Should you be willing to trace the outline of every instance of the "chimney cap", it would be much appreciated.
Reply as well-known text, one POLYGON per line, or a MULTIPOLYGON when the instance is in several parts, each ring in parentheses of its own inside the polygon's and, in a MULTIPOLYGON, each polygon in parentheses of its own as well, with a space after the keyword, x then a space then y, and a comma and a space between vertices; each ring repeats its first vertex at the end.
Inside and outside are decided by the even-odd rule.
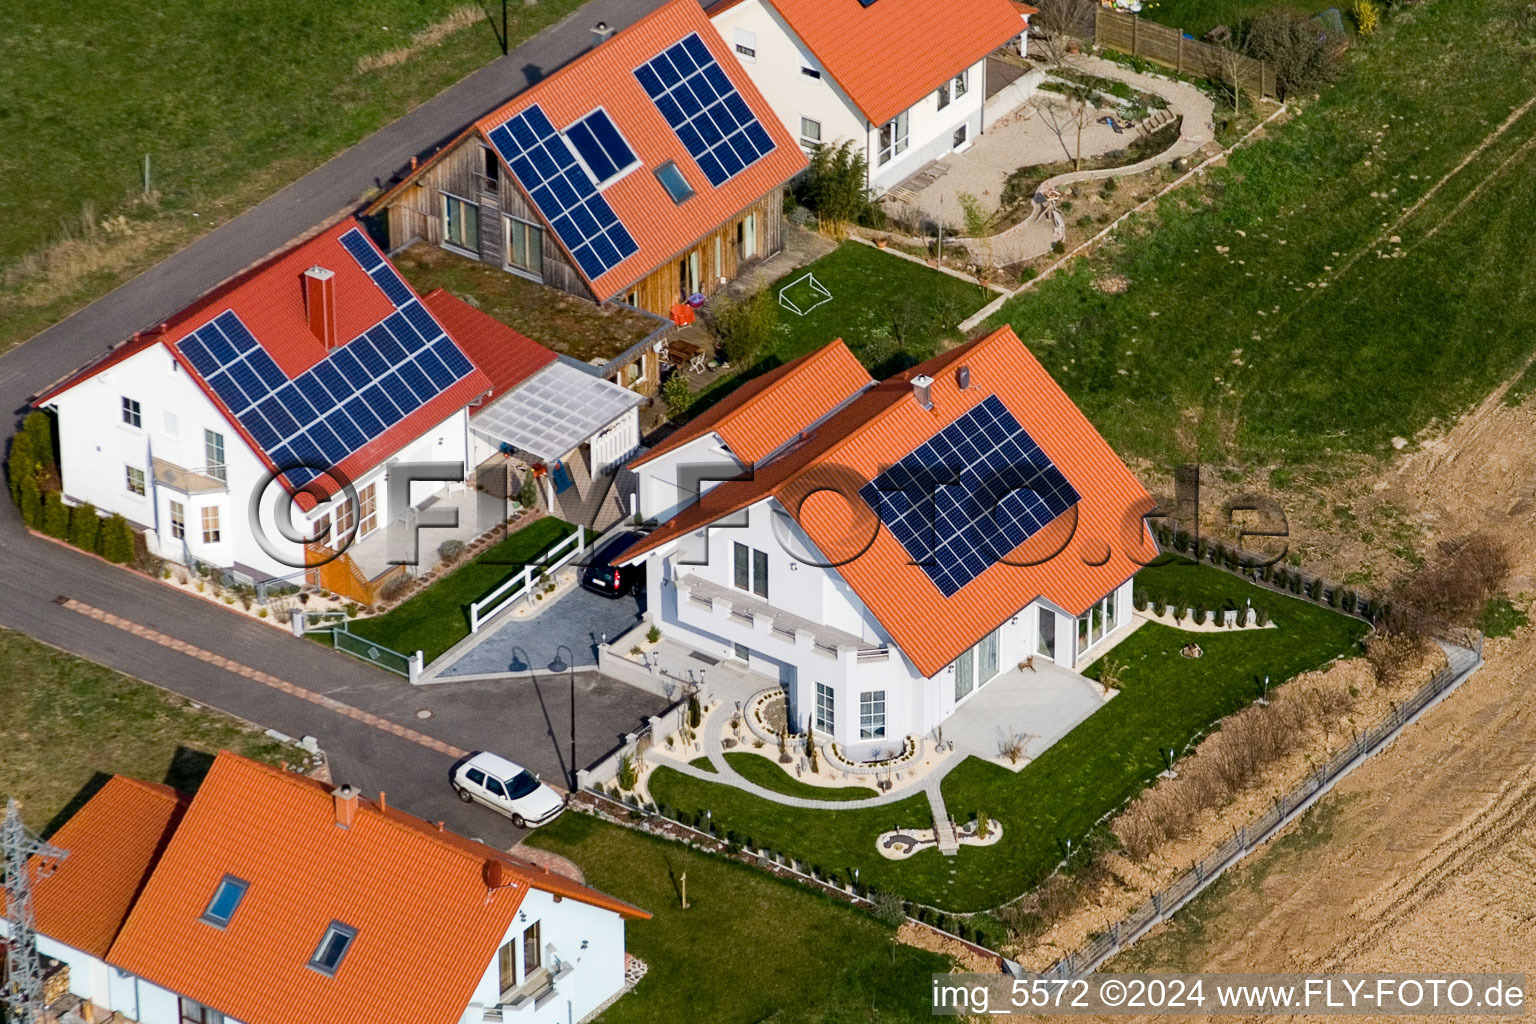
POLYGON ((319 280, 327 280, 335 277, 335 272, 319 265, 315 265, 305 270, 304 275, 319 280))
POLYGON ((342 783, 333 791, 332 795, 344 799, 355 799, 357 795, 357 790, 349 783, 342 783))
POLYGON ((931 389, 934 382, 932 377, 925 374, 919 374, 910 379, 914 397, 925 410, 933 410, 933 405, 931 389))

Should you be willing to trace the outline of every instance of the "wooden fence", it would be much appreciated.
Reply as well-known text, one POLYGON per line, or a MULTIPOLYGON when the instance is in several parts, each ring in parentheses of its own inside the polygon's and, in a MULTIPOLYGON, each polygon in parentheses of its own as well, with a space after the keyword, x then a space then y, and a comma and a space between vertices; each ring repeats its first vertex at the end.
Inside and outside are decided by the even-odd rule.
POLYGON ((1173 68, 1180 74, 1186 73, 1224 83, 1235 82, 1248 93, 1275 98, 1275 76, 1265 63, 1222 47, 1187 37, 1183 31, 1144 20, 1135 15, 1100 7, 1094 11, 1093 33, 1095 45, 1120 51, 1173 68))

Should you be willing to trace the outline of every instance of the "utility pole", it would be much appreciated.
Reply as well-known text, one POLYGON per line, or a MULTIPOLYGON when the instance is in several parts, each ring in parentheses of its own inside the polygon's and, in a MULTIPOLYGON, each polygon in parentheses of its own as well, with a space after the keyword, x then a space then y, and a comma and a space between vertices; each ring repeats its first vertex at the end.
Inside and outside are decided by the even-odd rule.
POLYGON ((3 858, 4 890, 7 901, 6 916, 9 932, 7 947, 7 984, 0 996, 7 1005, 11 1024, 41 1024, 45 1016, 42 961, 37 950, 35 912, 32 892, 33 872, 32 857, 38 856, 37 877, 47 877, 67 855, 66 851, 43 842, 22 824, 16 800, 8 799, 6 815, 0 827, 0 854, 3 858))

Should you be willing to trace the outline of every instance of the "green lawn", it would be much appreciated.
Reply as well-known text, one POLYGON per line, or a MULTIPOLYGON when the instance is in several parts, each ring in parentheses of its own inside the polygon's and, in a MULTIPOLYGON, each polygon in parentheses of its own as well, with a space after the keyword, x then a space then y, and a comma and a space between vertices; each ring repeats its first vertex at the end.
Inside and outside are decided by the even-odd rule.
POLYGON ((876 378, 886 377, 935 354, 950 340, 962 339, 956 325, 996 297, 992 291, 857 242, 845 242, 828 255, 779 279, 767 288, 777 304, 779 293, 788 287, 791 300, 807 313, 802 316, 778 304, 773 342, 756 363, 740 373, 719 380, 699 396, 692 409, 696 412, 715 402, 744 381, 841 337, 876 378), (832 297, 824 301, 803 278, 812 275, 832 297))
POLYGON ((1217 25, 1224 25, 1234 28, 1267 9, 1282 8, 1313 14, 1332 6, 1339 6, 1348 20, 1348 6, 1343 4, 1283 0, 1156 0, 1144 5, 1141 17, 1178 29, 1198 39, 1217 25))
MULTIPOLYGON (((0 29, 0 123, 7 141, 0 154, 0 350, 21 340, 246 208, 501 54, 491 26, 475 7, 456 0, 275 0, 242 4, 208 4, 194 0, 69 4, 23 0, 7 5, 0 29), (19 262, 62 238, 94 238, 41 274, 19 262), (144 156, 150 154, 155 202, 140 202, 144 156), (437 46, 416 32, 457 23, 464 26, 443 34, 437 46), (359 58, 388 55, 386 65, 360 70, 359 58)), ((581 0, 544 0, 510 5, 514 44, 571 13, 581 0)))
POLYGON ((469 634, 468 607, 528 565, 536 564, 549 548, 573 532, 577 527, 548 515, 515 532, 480 555, 385 614, 349 622, 349 631, 406 654, 420 649, 429 663, 469 634))
POLYGON ((652 920, 627 924, 626 948, 649 965, 647 977, 600 1018, 604 1024, 672 1024, 683 1021, 707 1021, 711 1024, 844 1024, 930 1020, 929 977, 949 969, 946 958, 894 942, 891 929, 861 912, 753 869, 577 814, 566 814, 528 838, 530 844, 570 857, 582 867, 589 884, 652 912, 652 920), (678 886, 686 873, 689 910, 680 910, 678 886))
POLYGON ((1142 789, 1164 767, 1163 750, 1182 749, 1195 735, 1260 696, 1259 680, 1267 674, 1277 683, 1353 650, 1365 624, 1304 601, 1265 591, 1217 569, 1186 562, 1142 570, 1142 585, 1172 594, 1202 595, 1210 607, 1251 598, 1270 610, 1277 629, 1199 634, 1204 657, 1188 660, 1177 653, 1191 635, 1152 623, 1125 639, 1107 657, 1123 666, 1124 691, 1018 773, 974 757, 962 763, 942 783, 947 809, 959 821, 983 812, 1003 822, 1004 838, 996 846, 964 849, 953 862, 928 849, 905 861, 887 861, 876 852, 875 836, 892 827, 930 827, 927 800, 919 795, 894 805, 843 811, 810 811, 778 805, 721 785, 658 769, 649 783, 654 800, 685 810, 711 810, 716 828, 737 830, 759 843, 832 871, 850 872, 858 866, 862 881, 950 911, 975 911, 992 907, 1033 886, 1061 860, 1067 838, 1080 845, 1102 816, 1142 789))
POLYGON ((788 774, 784 768, 768 758, 761 755, 739 751, 726 753, 724 757, 731 767, 746 779, 774 792, 796 797, 840 801, 872 798, 879 794, 873 789, 857 786, 829 787, 806 783, 788 774))
POLYGON ((1187 460, 1277 463, 1323 460, 1339 451, 1391 454, 1390 441, 1460 413, 1521 367, 1530 352, 1536 288, 1528 268, 1536 258, 1535 111, 1528 111, 1400 224, 1402 217, 1536 91, 1536 64, 1527 57, 1535 40, 1523 0, 1415 4, 1392 16, 1378 34, 1355 45, 1346 77, 1292 120, 1166 201, 1121 240, 1007 304, 989 326, 1010 323, 1118 452, 1164 464, 1187 460), (1123 294, 1104 294, 1092 282, 1104 274, 1124 274, 1131 284, 1123 294))
POLYGON ((0 799, 16 797, 29 827, 51 833, 112 773, 171 785, 188 792, 196 789, 216 753, 225 749, 273 764, 286 760, 296 764, 305 754, 296 748, 269 738, 257 728, 109 669, 62 652, 14 631, 0 629, 0 706, 6 710, 5 742, 0 745, 0 799))

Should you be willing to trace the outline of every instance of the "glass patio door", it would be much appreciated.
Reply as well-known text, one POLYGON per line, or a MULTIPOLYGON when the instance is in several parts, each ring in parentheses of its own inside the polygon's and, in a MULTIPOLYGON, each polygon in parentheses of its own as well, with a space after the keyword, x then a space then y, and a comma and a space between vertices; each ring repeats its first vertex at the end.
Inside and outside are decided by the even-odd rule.
POLYGON ((957 703, 969 694, 975 687, 975 647, 964 652, 955 662, 955 693, 954 698, 957 703))

